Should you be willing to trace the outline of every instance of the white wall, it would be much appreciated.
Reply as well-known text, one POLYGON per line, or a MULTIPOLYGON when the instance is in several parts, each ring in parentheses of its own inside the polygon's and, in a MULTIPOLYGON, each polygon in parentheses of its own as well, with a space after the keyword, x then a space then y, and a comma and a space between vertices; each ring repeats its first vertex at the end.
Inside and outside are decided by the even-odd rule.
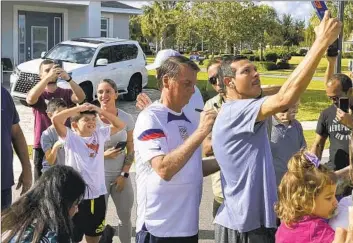
POLYGON ((113 31, 114 35, 112 36, 117 37, 123 39, 129 39, 129 15, 127 14, 114 14, 114 20, 113 31))
POLYGON ((13 13, 12 9, 13 3, 11 2, 7 2, 1 1, 1 56, 4 57, 9 57, 13 62, 13 13))
POLYGON ((86 20, 86 14, 85 12, 88 7, 76 6, 71 6, 68 10, 68 23, 69 21, 68 28, 68 37, 69 39, 88 36, 87 30, 88 28, 88 24, 86 20))

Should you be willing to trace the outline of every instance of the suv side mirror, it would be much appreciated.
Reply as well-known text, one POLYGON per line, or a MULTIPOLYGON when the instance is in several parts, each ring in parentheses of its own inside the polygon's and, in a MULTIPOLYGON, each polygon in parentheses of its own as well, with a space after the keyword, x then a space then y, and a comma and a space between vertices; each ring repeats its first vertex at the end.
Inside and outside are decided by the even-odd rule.
POLYGON ((96 66, 104 66, 108 65, 108 60, 103 58, 102 59, 98 59, 96 63, 96 66))
POLYGON ((46 52, 42 52, 41 54, 41 58, 43 58, 45 56, 46 52))

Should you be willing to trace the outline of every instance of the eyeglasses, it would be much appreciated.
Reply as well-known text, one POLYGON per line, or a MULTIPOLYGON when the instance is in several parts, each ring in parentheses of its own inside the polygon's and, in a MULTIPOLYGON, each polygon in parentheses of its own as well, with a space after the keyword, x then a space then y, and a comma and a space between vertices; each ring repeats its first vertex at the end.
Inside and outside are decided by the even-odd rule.
POLYGON ((208 80, 208 82, 212 85, 216 85, 217 83, 217 78, 215 77, 210 77, 208 80))

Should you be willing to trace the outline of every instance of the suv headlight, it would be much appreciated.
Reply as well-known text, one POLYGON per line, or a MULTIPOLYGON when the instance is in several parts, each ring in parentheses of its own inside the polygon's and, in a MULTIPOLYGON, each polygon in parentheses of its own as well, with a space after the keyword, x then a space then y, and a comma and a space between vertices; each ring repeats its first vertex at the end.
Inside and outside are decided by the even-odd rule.
POLYGON ((21 73, 21 72, 18 68, 17 66, 16 66, 13 71, 13 74, 19 77, 21 73))
POLYGON ((10 78, 10 84, 15 82, 19 79, 21 72, 18 68, 17 66, 16 66, 13 71, 12 73, 14 76, 14 78, 10 78))

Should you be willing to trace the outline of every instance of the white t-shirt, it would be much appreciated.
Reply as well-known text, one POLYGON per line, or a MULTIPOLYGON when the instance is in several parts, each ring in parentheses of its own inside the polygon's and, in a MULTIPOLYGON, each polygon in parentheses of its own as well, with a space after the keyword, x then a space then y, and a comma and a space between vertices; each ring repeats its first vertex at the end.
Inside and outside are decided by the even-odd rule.
POLYGON ((183 112, 184 110, 185 114, 196 127, 198 126, 200 118, 200 112, 195 111, 195 108, 201 109, 201 111, 204 107, 204 103, 201 92, 200 91, 195 84, 195 91, 190 100, 188 104, 183 107, 183 112))
POLYGON ((170 181, 163 180, 154 170, 151 166, 150 160, 157 156, 164 155, 179 147, 194 131, 195 127, 185 113, 177 113, 169 109, 160 103, 155 102, 140 113, 137 119, 134 131, 134 141, 136 165, 137 207, 137 216, 136 231, 139 232, 144 224, 149 232, 153 235, 159 237, 183 237, 196 235, 198 231, 199 217, 199 207, 201 199, 202 189, 202 174, 201 151, 199 147, 190 159, 178 173, 174 175, 170 181))
POLYGON ((110 126, 106 127, 98 127, 91 137, 82 137, 71 131, 71 129, 67 128, 67 134, 65 138, 65 143, 64 147, 66 152, 66 158, 65 165, 72 167, 81 174, 88 187, 85 193, 84 199, 93 199, 98 197, 107 193, 105 182, 104 165, 104 144, 110 137, 110 126))
POLYGON ((334 230, 338 227, 344 228, 344 229, 348 230, 349 222, 349 217, 348 219, 349 213, 348 208, 350 207, 348 206, 353 206, 352 196, 348 196, 341 199, 338 205, 337 211, 337 215, 334 217, 330 219, 329 224, 334 230))

